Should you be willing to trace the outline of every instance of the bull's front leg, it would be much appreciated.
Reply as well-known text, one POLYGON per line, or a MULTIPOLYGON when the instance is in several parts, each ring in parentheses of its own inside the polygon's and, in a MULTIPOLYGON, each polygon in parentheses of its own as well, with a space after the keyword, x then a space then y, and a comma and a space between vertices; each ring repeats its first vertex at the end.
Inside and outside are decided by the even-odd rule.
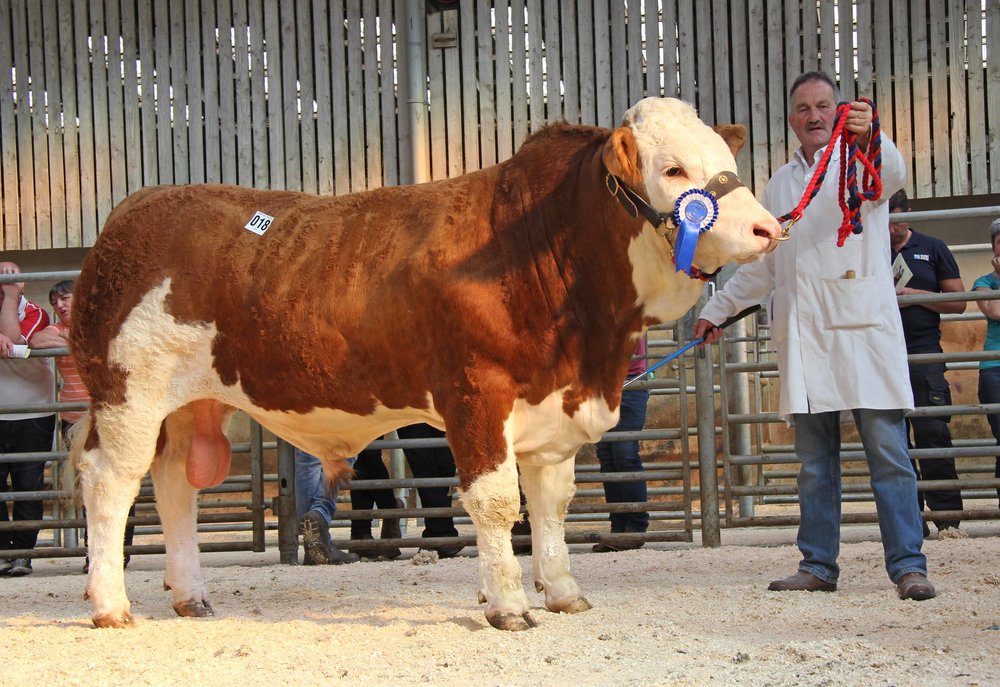
POLYGON ((532 532, 532 561, 536 591, 544 591, 546 607, 553 612, 577 613, 590 609, 591 605, 581 594, 578 585, 570 573, 568 548, 565 541, 565 516, 575 490, 574 479, 574 460, 570 459, 554 465, 538 465, 524 464, 520 465, 522 485, 526 497, 532 532))
POLYGON ((479 601, 487 604, 486 619, 496 629, 516 631, 529 629, 535 624, 528 613, 528 601, 523 589, 520 566, 514 556, 509 533, 519 514, 519 497, 517 475, 513 453, 494 470, 479 475, 462 492, 462 503, 476 526, 481 579, 479 601))

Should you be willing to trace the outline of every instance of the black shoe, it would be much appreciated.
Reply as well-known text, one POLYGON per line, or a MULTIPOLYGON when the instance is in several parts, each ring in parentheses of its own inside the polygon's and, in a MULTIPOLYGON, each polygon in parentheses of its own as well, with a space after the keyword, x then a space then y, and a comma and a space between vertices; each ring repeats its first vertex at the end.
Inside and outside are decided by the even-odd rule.
POLYGON ((592 547, 592 551, 599 553, 618 552, 632 550, 636 550, 643 547, 644 543, 642 542, 635 544, 612 544, 608 542, 599 542, 592 547))
POLYGON ((19 577, 28 575, 33 573, 31 559, 22 558, 24 559, 12 559, 10 568, 7 570, 6 575, 10 577, 19 577))
POLYGON ((13 564, 13 560, 7 559, 0 559, 0 576, 6 576, 13 564))
MULTIPOLYGON (((402 538, 401 526, 399 517, 383 517, 381 530, 380 539, 398 539, 402 538)), ((398 547, 388 547, 380 550, 380 554, 385 558, 391 560, 397 558, 402 554, 398 547)), ((405 507, 404 502, 397 498, 395 501, 395 508, 400 509, 405 507)))
MULTIPOLYGON (((388 548, 356 548, 352 546, 348 546, 347 548, 358 555, 361 559, 377 561, 391 560, 397 558, 401 555, 401 551, 396 547, 388 548)), ((352 534, 351 541, 374 541, 373 535, 369 532, 358 535, 352 534)))
POLYGON ((435 547, 423 546, 418 550, 425 551, 432 551, 437 553, 439 559, 453 558, 464 549, 464 545, 458 545, 454 546, 449 546, 435 547))
POLYGON ((329 533, 329 526, 321 514, 316 511, 310 511, 302 518, 301 525, 304 552, 303 565, 322 565, 331 564, 336 565, 356 562, 360 559, 357 554, 345 552, 333 546, 329 533))

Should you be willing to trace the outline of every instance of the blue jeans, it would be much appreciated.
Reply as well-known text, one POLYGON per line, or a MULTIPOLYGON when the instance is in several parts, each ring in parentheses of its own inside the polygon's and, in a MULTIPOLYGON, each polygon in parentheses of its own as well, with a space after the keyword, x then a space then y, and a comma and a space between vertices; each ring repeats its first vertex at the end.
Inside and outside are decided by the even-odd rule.
MULTIPOLYGON (((639 441, 600 442, 595 445, 601 473, 614 472, 643 472, 643 465, 639 452, 639 441)), ((641 431, 644 426, 649 395, 648 389, 635 389, 622 391, 619 422, 612 431, 641 431)), ((647 485, 644 480, 632 482, 604 482, 605 502, 614 503, 647 502, 647 485)), ((649 513, 644 512, 610 513, 611 532, 646 532, 649 521, 649 513)))
MULTIPOLYGON (((980 368, 978 394, 980 402, 984 404, 1000 403, 1000 367, 980 368)), ((988 414, 987 418, 993 435, 998 445, 1000 445, 1000 414, 988 414)), ((995 478, 1000 479, 1000 455, 995 459, 995 478)), ((998 500, 1000 502, 1000 487, 997 488, 998 500)))
POLYGON ((296 447, 294 451, 295 465, 295 487, 297 520, 301 520, 309 511, 314 510, 322 514, 327 524, 331 522, 336 511, 336 499, 339 488, 339 484, 334 485, 332 490, 328 494, 325 476, 320 460, 314 456, 296 447))
MULTIPOLYGON (((904 574, 912 572, 926 573, 926 559, 922 552, 922 523, 917 501, 916 478, 908 456, 906 425, 903 410, 853 409, 853 414, 867 458, 878 516, 887 573, 894 583, 904 574)), ((798 478, 801 517, 797 542, 803 558, 798 568, 827 582, 836 583, 839 575, 837 560, 839 553, 841 506, 841 473, 840 458, 841 434, 838 411, 813 414, 795 414, 795 450, 802 463, 798 478)))

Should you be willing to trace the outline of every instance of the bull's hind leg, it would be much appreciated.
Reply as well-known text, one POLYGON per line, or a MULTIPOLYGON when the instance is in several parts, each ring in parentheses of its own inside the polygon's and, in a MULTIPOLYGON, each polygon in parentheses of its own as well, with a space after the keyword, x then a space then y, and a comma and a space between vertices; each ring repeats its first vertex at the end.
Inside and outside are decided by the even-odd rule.
POLYGON ((486 617, 491 626, 504 630, 524 630, 535 625, 528 613, 528 602, 522 586, 520 565, 514 557, 509 531, 518 517, 520 504, 514 460, 510 458, 501 464, 497 470, 480 475, 462 493, 462 503, 476 525, 481 581, 480 602, 487 602, 486 617))
POLYGON ((157 509, 163 528, 166 550, 166 565, 164 587, 172 592, 174 610, 179 616, 196 617, 210 617, 213 613, 200 567, 197 531, 197 488, 216 485, 228 474, 230 445, 221 430, 233 411, 217 402, 205 400, 194 402, 170 414, 165 421, 165 442, 152 470, 157 509))
POLYGON ((532 532, 532 561, 536 591, 544 591, 546 607, 553 612, 577 613, 592 608, 588 601, 581 595, 578 585, 570 573, 568 548, 565 542, 565 515, 575 490, 574 481, 574 461, 570 459, 554 465, 520 465, 522 486, 526 497, 532 532))
POLYGON ((123 540, 128 512, 138 493, 140 482, 153 460, 160 420, 151 420, 146 412, 136 413, 128 406, 117 406, 96 410, 90 420, 91 426, 82 428, 74 441, 73 454, 86 511, 88 530, 89 577, 86 595, 92 602, 92 621, 96 627, 122 627, 134 624, 124 585, 123 556, 123 540))

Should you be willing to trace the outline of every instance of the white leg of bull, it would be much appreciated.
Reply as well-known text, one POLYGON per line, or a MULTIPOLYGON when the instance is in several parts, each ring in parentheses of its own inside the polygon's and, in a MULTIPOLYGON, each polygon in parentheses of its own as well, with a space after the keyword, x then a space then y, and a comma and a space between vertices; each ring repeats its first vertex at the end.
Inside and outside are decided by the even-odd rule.
POLYGON ((575 490, 574 479, 574 460, 570 459, 554 465, 536 465, 524 464, 520 466, 522 487, 526 497, 532 532, 532 561, 536 591, 544 591, 546 607, 553 612, 577 613, 590 609, 592 605, 581 595, 578 585, 570 573, 568 548, 565 541, 565 516, 575 490))
POLYGON ((197 532, 197 489, 191 486, 186 475, 186 460, 188 455, 190 431, 176 431, 179 412, 175 412, 168 420, 168 440, 162 453, 154 463, 152 470, 157 510, 162 523, 166 552, 166 568, 163 586, 172 592, 174 610, 179 616, 204 617, 213 616, 200 566, 197 532))
POLYGON ((128 511, 138 492, 141 480, 152 462, 159 423, 152 429, 137 423, 130 426, 121 407, 96 412, 93 421, 97 426, 99 438, 89 450, 80 450, 87 440, 87 427, 80 431, 74 443, 75 464, 87 513, 88 535, 89 575, 86 596, 92 600, 92 621, 96 627, 122 627, 134 624, 124 585, 123 556, 123 541, 128 511))
POLYGON ((462 503, 476 526, 481 579, 479 600, 487 604, 486 615, 488 621, 494 628, 506 630, 524 630, 535 625, 528 613, 529 604, 522 585, 520 565, 514 556, 509 532, 519 513, 519 497, 516 466, 512 456, 495 471, 481 475, 462 494, 462 503))

